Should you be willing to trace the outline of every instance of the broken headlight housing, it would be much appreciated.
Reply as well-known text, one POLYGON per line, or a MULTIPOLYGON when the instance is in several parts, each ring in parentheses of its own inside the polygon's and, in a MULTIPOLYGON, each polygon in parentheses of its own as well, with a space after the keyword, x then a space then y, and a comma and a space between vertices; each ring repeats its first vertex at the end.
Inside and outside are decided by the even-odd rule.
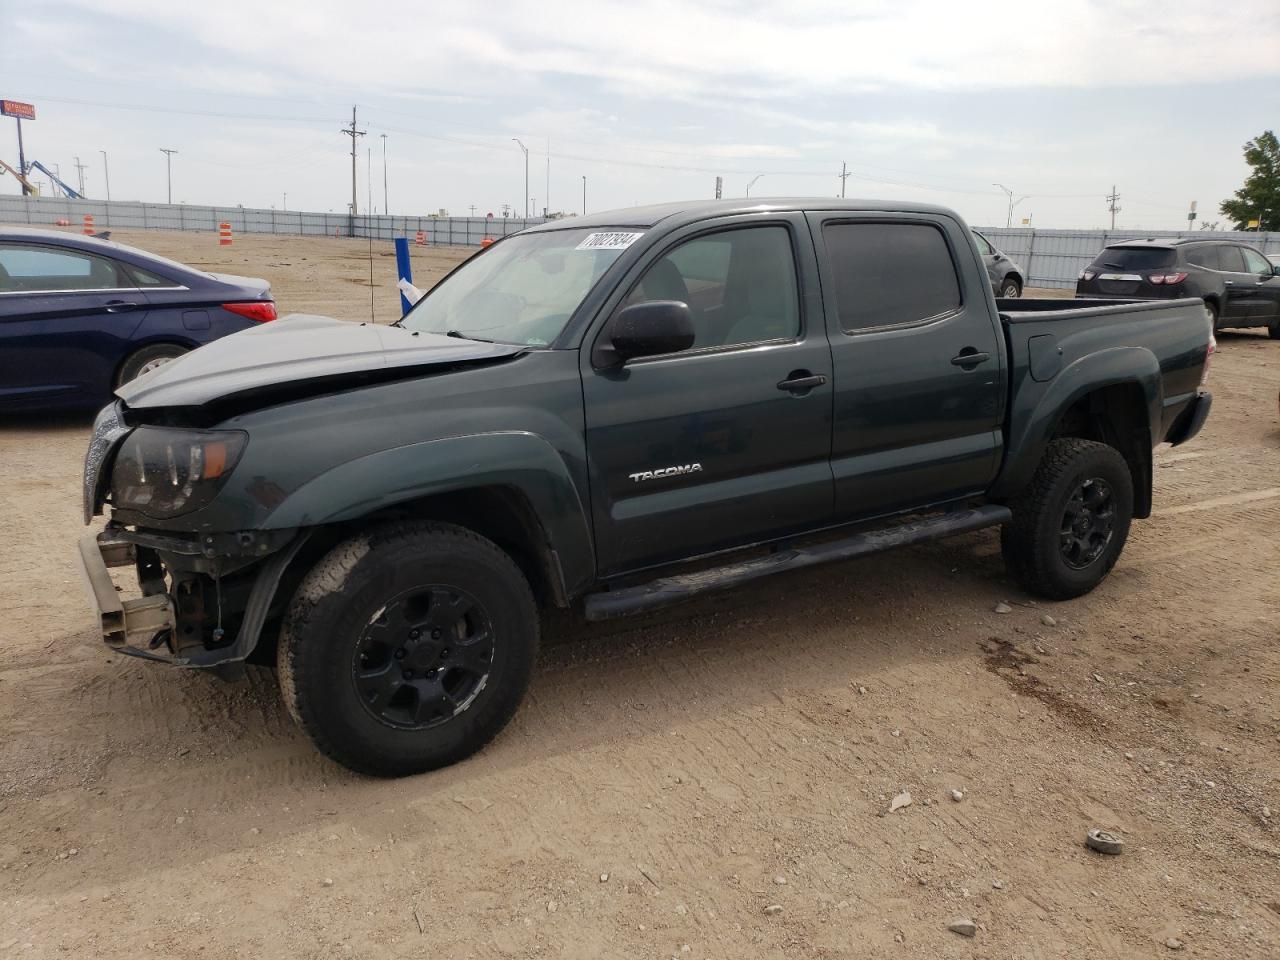
POLYGON ((116 455, 112 475, 112 503, 116 509, 132 510, 159 519, 174 517, 200 508, 211 502, 238 462, 248 442, 248 435, 241 431, 210 431, 141 426, 132 431, 121 445, 116 455))

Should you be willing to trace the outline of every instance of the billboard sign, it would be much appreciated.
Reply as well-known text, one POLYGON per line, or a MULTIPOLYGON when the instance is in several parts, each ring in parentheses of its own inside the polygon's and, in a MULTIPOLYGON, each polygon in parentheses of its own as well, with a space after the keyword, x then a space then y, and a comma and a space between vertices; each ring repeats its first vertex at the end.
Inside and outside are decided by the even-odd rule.
POLYGON ((17 101, 0 99, 0 116, 14 117, 20 119, 35 120, 35 110, 33 105, 17 101))

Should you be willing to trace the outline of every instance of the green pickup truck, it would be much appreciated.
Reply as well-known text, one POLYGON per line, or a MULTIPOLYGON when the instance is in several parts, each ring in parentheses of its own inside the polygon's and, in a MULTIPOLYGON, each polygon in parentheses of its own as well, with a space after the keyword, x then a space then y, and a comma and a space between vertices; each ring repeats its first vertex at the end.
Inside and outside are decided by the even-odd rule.
POLYGON ((624 616, 779 572, 997 525, 1009 571, 1035 595, 1062 600, 1092 590, 1117 562, 1133 519, 1151 514, 1153 446, 1187 441, 1203 426, 1211 401, 1203 388, 1214 340, 1203 302, 996 300, 969 228, 951 211, 930 205, 815 200, 703 202, 642 207, 545 224, 503 240, 465 261, 392 326, 296 315, 214 342, 126 385, 96 419, 84 473, 84 520, 111 509, 105 531, 80 541, 80 560, 105 641, 122 653, 234 675, 244 662, 275 662, 287 706, 321 751, 354 770, 391 777, 435 768, 468 757, 497 734, 516 711, 532 675, 543 608, 574 607, 590 620, 624 616), (134 566, 139 589, 118 593, 107 568, 134 566))

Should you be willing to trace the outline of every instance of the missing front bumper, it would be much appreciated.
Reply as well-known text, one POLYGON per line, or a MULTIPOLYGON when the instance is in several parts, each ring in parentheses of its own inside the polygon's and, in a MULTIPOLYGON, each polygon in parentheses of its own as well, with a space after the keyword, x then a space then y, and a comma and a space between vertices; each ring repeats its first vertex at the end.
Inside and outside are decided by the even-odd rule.
POLYGON ((151 659, 170 659, 152 652, 156 647, 155 640, 167 631, 172 632, 177 625, 173 602, 167 594, 157 594, 130 600, 122 600, 109 573, 109 567, 133 565, 136 557, 134 545, 116 538, 88 536, 79 540, 79 561, 81 573, 89 595, 91 605, 96 612, 102 638, 106 643, 126 653, 151 659))

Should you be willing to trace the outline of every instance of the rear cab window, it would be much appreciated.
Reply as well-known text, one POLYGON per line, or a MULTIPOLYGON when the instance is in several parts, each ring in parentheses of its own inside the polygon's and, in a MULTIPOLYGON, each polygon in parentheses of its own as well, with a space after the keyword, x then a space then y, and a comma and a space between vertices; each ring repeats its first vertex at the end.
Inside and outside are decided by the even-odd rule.
POLYGON ((940 228, 930 223, 836 222, 824 224, 823 237, 834 287, 833 295, 840 326, 845 333, 925 322, 953 313, 961 306, 959 277, 947 242, 940 228))

